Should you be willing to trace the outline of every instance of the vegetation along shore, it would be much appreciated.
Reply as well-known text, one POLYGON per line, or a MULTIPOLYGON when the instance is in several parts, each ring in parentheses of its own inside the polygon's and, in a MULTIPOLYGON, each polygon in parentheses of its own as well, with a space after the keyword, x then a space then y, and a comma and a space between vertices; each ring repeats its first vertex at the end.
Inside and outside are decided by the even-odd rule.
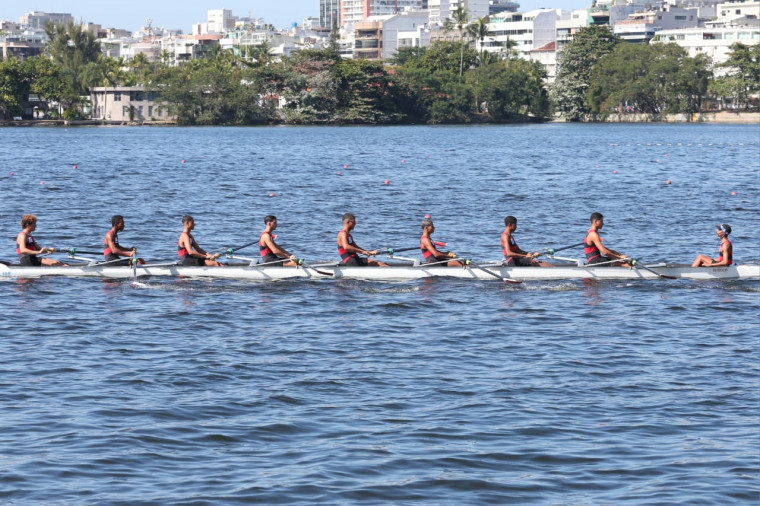
POLYGON ((76 25, 47 25, 48 42, 45 53, 22 61, 14 58, 0 62, 0 124, 40 124, 35 120, 50 120, 49 124, 128 124, 138 122, 130 109, 126 118, 93 120, 91 99, 94 89, 103 90, 107 102, 109 89, 125 85, 150 95, 164 114, 162 121, 150 123, 187 125, 328 124, 447 124, 564 121, 617 121, 758 122, 760 98, 760 45, 733 44, 730 59, 715 69, 706 55, 691 57, 677 44, 632 44, 615 37, 606 26, 591 26, 581 29, 561 54, 556 80, 548 85, 542 65, 512 56, 508 47, 501 59, 471 48, 472 39, 488 36, 473 25, 467 40, 460 29, 458 40, 434 42, 430 47, 400 49, 390 61, 342 59, 335 43, 323 49, 302 51, 275 60, 265 42, 239 57, 215 47, 205 57, 171 66, 163 60, 149 61, 142 53, 127 61, 104 57, 95 36, 76 25), (24 116, 32 99, 36 102, 34 117, 24 116))

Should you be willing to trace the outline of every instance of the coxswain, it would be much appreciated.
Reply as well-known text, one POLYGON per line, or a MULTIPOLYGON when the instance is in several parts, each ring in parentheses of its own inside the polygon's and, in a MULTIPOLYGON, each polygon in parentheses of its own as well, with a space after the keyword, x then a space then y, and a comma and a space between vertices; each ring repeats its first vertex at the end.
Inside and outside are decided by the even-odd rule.
POLYGON ((184 229, 179 238, 178 243, 178 249, 179 265, 190 266, 221 266, 225 264, 215 261, 221 254, 211 254, 202 249, 196 242, 191 232, 194 228, 194 220, 192 216, 184 215, 182 219, 184 229))
POLYGON ((342 260, 341 266, 379 266, 386 267, 389 265, 371 258, 364 258, 359 256, 359 253, 368 257, 377 255, 377 250, 365 250, 358 246, 354 241, 350 233, 354 228, 356 224, 356 219, 354 215, 350 213, 343 214, 343 227, 337 236, 337 240, 338 252, 342 260))
POLYGON ((598 232, 603 228, 604 220, 602 213, 595 212, 590 215, 591 228, 588 230, 584 240, 584 252, 586 256, 586 261, 587 265, 602 264, 606 266, 631 267, 629 263, 624 260, 629 258, 625 255, 605 247, 602 243, 603 241, 598 232))
POLYGON ((297 266, 297 258, 275 243, 276 236, 273 232, 277 227, 278 222, 276 217, 272 215, 264 217, 265 229, 260 235, 259 243, 261 260, 261 264, 289 266, 297 266))
POLYGON ((19 264, 23 266, 63 266, 68 265, 54 259, 44 258, 39 258, 37 255, 54 252, 54 248, 43 248, 38 245, 31 233, 35 231, 37 222, 37 217, 31 214, 27 214, 22 217, 21 221, 22 231, 17 235, 16 242, 16 251, 19 260, 19 264))
POLYGON ((517 228, 517 219, 512 216, 507 216, 504 221, 505 225, 505 229, 501 235, 501 244, 502 250, 505 260, 503 265, 509 267, 521 266, 548 267, 552 267, 553 264, 536 260, 540 253, 536 252, 530 253, 519 248, 513 235, 517 228))
MULTIPOLYGON (((116 215, 111 218, 112 228, 106 234, 103 242, 104 246, 103 254, 106 262, 113 266, 126 265, 130 265, 131 258, 136 252, 136 248, 122 248, 119 243, 118 233, 125 229, 125 225, 124 218, 120 215, 116 215), (123 259, 120 257, 130 257, 123 259)), ((137 258, 137 264, 141 265, 145 263, 144 259, 137 258)))
POLYGON ((709 256, 701 254, 697 256, 692 265, 692 267, 696 267, 707 266, 711 267, 724 266, 730 266, 733 262, 732 242, 727 239, 732 230, 729 224, 725 223, 721 225, 716 225, 716 234, 720 239, 719 256, 716 260, 709 256))
POLYGON ((432 219, 426 218, 421 221, 422 234, 420 238, 420 248, 426 264, 435 264, 439 266, 458 267, 464 267, 463 263, 457 260, 453 260, 457 255, 453 252, 441 251, 436 248, 430 236, 435 232, 435 227, 432 219))

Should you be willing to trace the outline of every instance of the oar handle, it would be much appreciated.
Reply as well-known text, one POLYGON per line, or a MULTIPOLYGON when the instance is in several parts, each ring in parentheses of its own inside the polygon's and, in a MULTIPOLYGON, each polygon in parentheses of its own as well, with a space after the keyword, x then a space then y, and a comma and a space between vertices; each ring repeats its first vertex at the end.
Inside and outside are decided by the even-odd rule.
POLYGON ((71 256, 78 254, 98 255, 102 255, 104 253, 101 251, 83 251, 76 248, 47 248, 53 252, 66 253, 71 256))

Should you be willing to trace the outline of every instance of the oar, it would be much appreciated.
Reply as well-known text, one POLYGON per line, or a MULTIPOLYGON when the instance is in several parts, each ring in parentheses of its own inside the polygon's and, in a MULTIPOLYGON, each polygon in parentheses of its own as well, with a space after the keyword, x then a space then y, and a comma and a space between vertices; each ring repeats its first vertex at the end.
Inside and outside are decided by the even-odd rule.
POLYGON ((545 254, 554 255, 556 252, 581 246, 586 244, 585 243, 585 242, 575 244, 558 248, 549 248, 541 251, 539 254, 545 254))
POLYGON ((631 259, 631 265, 633 265, 636 269, 641 268, 654 274, 663 279, 670 279, 674 280, 678 279, 677 277, 666 275, 659 273, 648 267, 644 265, 640 265, 636 259, 631 259))
POLYGON ((318 269, 314 266, 307 264, 303 263, 303 259, 299 259, 300 263, 298 264, 301 268, 313 270, 319 274, 327 276, 334 276, 334 273, 320 270, 318 269))
POLYGON ((468 262, 468 266, 469 265, 482 271, 496 278, 501 280, 506 283, 513 284, 521 284, 522 281, 506 278, 484 267, 483 267, 476 263, 468 262))
POLYGON ((212 251, 219 251, 224 250, 226 254, 231 254, 238 250, 243 249, 259 242, 259 240, 258 240, 239 246, 238 246, 227 248, 218 248, 212 251))
POLYGON ((132 265, 134 282, 136 283, 137 281, 137 259, 136 254, 137 250, 134 246, 132 249, 132 254, 130 260, 130 262, 132 265))
POLYGON ((82 251, 75 248, 49 248, 54 252, 66 253, 71 256, 74 256, 79 253, 80 254, 97 255, 101 255, 104 253, 101 251, 82 251))

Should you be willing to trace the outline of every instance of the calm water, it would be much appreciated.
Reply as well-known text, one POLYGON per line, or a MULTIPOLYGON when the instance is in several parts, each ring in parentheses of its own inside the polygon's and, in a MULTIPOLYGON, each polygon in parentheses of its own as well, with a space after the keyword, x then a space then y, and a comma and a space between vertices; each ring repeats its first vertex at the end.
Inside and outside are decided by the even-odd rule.
MULTIPOLYGON (((760 358, 758 334, 760 283, 754 281, 527 282, 521 285, 447 280, 383 283, 330 280, 265 283, 235 281, 150 279, 138 284, 81 279, 43 279, 28 281, 0 280, 0 500, 4 503, 277 503, 528 504, 752 503, 760 500, 760 358)), ((21 215, 31 211, 40 218, 36 237, 41 245, 98 249, 113 214, 124 214, 127 228, 119 237, 150 260, 173 260, 183 214, 194 214, 198 243, 210 250, 256 240, 266 213, 279 216, 278 243, 309 260, 333 259, 342 212, 354 212, 359 220, 353 237, 365 248, 415 246, 421 217, 429 213, 436 219, 436 236, 457 253, 479 259, 499 258, 499 236, 507 213, 519 217, 518 242, 525 249, 564 246, 582 240, 592 210, 605 213, 605 244, 645 261, 691 261, 697 253, 716 253, 715 223, 731 223, 736 260, 756 263, 760 257, 760 130, 757 125, 549 125, 534 126, 341 128, 168 128, 0 129, 0 259, 11 260, 21 215)))

